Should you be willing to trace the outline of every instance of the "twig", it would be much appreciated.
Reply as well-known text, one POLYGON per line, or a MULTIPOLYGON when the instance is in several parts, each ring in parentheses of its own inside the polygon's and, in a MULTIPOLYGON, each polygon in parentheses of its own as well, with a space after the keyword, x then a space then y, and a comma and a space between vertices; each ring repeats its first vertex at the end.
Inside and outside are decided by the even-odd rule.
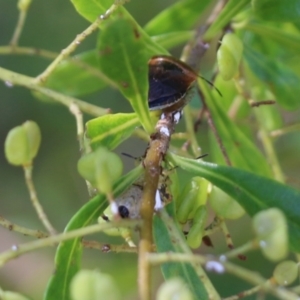
POLYGON ((24 166, 24 171, 26 183, 30 196, 31 201, 36 211, 39 218, 47 230, 51 235, 55 235, 56 231, 48 219, 48 218, 43 208, 38 199, 37 195, 32 178, 32 167, 31 165, 29 166, 24 166))
POLYGON ((200 156, 201 152, 201 149, 197 141, 197 139, 195 133, 193 121, 191 114, 191 109, 189 105, 186 105, 184 109, 184 117, 187 133, 188 137, 188 141, 185 142, 185 146, 184 150, 190 145, 192 146, 192 150, 194 155, 194 157, 196 157, 200 156))
POLYGON ((207 116, 207 120, 208 124, 214 135, 217 143, 218 144, 225 161, 228 166, 230 166, 232 165, 226 150, 221 138, 217 130, 215 125, 211 114, 205 102, 205 100, 203 96, 202 99, 204 106, 205 112, 207 116))
MULTIPOLYGON (((119 252, 133 253, 137 253, 137 248, 131 247, 130 247, 126 244, 119 245, 107 244, 103 244, 96 241, 83 240, 82 243, 85 248, 92 249, 100 250, 105 253, 110 252, 121 253, 119 252)), ((5 217, 0 216, 0 225, 8 229, 8 230, 23 234, 23 235, 27 236, 31 236, 40 239, 49 237, 49 234, 45 232, 38 230, 33 230, 16 224, 11 222, 4 218, 5 217)))
POLYGON ((93 105, 83 101, 70 96, 64 95, 60 93, 45 87, 40 86, 34 83, 34 78, 17 73, 0 67, 0 79, 4 81, 6 85, 10 87, 16 85, 23 86, 27 88, 41 93, 55 101, 61 103, 69 108, 72 103, 76 103, 81 111, 85 112, 93 116, 99 116, 107 114, 112 110, 99 107, 100 106, 93 105))
POLYGON ((85 38, 96 30, 103 21, 104 20, 108 18, 112 13, 116 11, 119 6, 123 5, 124 1, 116 1, 116 3, 111 6, 104 14, 99 16, 90 26, 81 33, 76 36, 76 37, 68 47, 62 50, 58 57, 47 67, 45 71, 36 78, 36 83, 44 83, 60 62, 66 58, 73 52, 75 51, 78 46, 85 38))
POLYGON ((240 292, 236 295, 235 295, 221 299, 224 300, 238 300, 243 298, 254 294, 258 292, 262 289, 261 286, 256 286, 248 290, 241 292, 240 292))
POLYGON ((230 251, 226 253, 221 255, 223 258, 227 260, 228 259, 233 258, 240 255, 242 253, 246 253, 252 250, 254 250, 258 248, 258 244, 256 240, 252 240, 241 246, 233 249, 230 251))
POLYGON ((71 113, 74 115, 76 121, 77 135, 78 142, 79 142, 80 152, 82 155, 85 151, 83 150, 85 149, 84 140, 84 131, 83 116, 81 111, 76 103, 72 103, 69 108, 71 113))
POLYGON ((276 104, 276 101, 274 100, 268 100, 256 101, 250 100, 249 103, 251 107, 258 107, 262 105, 271 105, 276 104))
POLYGON ((139 287, 139 296, 141 300, 151 300, 151 267, 145 257, 147 253, 152 252, 153 239, 152 228, 153 217, 155 202, 155 197, 161 171, 161 163, 168 149, 171 135, 174 130, 174 119, 172 114, 163 114, 163 118, 157 122, 155 134, 151 135, 151 140, 149 144, 143 164, 145 168, 145 181, 143 189, 143 197, 140 210, 140 213, 143 220, 143 226, 141 227, 139 247, 138 277, 139 287))
POLYGON ((290 125, 283 128, 271 131, 269 134, 271 137, 278 137, 291 132, 296 131, 300 131, 300 124, 292 124, 294 125, 290 125))
POLYGON ((100 250, 104 253, 112 252, 117 253, 125 252, 128 253, 137 253, 138 251, 139 250, 135 247, 131 247, 126 244, 119 245, 107 244, 103 244, 96 241, 93 241, 83 240, 82 243, 85 248, 92 249, 100 250))
POLYGON ((110 228, 117 227, 117 228, 124 227, 132 227, 141 224, 141 221, 131 220, 121 220, 119 221, 93 225, 75 230, 48 237, 40 240, 34 241, 19 245, 13 245, 11 250, 8 250, 0 254, 0 266, 7 262, 21 255, 31 251, 46 247, 51 246, 64 241, 83 236, 96 233, 110 228))
POLYGON ((260 286, 262 290, 266 291, 283 300, 298 300, 300 296, 284 288, 273 285, 259 274, 226 261, 219 261, 218 259, 214 259, 200 255, 194 255, 174 253, 163 253, 161 254, 148 254, 147 258, 150 263, 154 265, 170 262, 189 262, 195 264, 199 263, 204 266, 208 269, 213 270, 218 273, 222 273, 227 272, 232 274, 256 286, 260 286))
POLYGON ((221 218, 215 217, 213 221, 205 228, 204 236, 207 235, 209 236, 210 235, 220 230, 220 226, 222 222, 221 218))
MULTIPOLYGON (((41 57, 50 59, 54 59, 59 55, 58 53, 42 49, 26 47, 22 47, 18 46, 14 47, 10 46, 0 46, 0 55, 16 54, 21 55, 36 55, 41 57)), ((108 84, 113 87, 116 87, 116 84, 101 71, 101 70, 86 63, 84 61, 78 60, 76 56, 72 57, 68 57, 64 59, 67 61, 74 65, 75 65, 84 70, 88 72, 92 75, 102 80, 108 84)))
POLYGON ((30 236, 35 237, 39 239, 41 238, 45 238, 49 236, 49 234, 41 231, 39 230, 34 230, 20 226, 16 224, 11 222, 4 218, 5 217, 0 216, 0 225, 1 225, 11 231, 17 232, 25 235, 26 236, 30 236))
POLYGON ((15 28, 12 38, 10 42, 10 45, 13 47, 17 46, 18 42, 22 32, 25 22, 27 15, 27 8, 26 10, 22 10, 22 8, 19 12, 19 15, 16 27, 15 28))

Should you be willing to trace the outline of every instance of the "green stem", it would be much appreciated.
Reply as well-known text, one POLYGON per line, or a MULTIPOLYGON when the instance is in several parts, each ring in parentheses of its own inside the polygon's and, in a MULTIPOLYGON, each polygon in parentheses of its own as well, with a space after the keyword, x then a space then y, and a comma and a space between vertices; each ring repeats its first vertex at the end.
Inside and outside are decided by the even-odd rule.
POLYGON ((20 226, 16 224, 11 222, 4 218, 5 217, 0 216, 0 225, 6 228, 11 231, 17 232, 25 235, 35 237, 39 239, 41 238, 45 238, 49 236, 48 234, 39 230, 34 230, 20 226))
POLYGON ((201 153, 201 149, 199 145, 198 144, 197 139, 195 133, 192 115, 191 109, 189 105, 186 105, 184 109, 184 117, 186 129, 188 135, 189 143, 191 144, 193 153, 195 157, 199 157, 201 153))
POLYGON ((300 124, 292 124, 294 125, 287 126, 281 129, 278 129, 270 132, 270 136, 273 137, 278 137, 285 134, 296 131, 300 131, 300 124))
MULTIPOLYGON (((206 266, 207 269, 213 267, 214 270, 220 273, 227 272, 236 276, 256 286, 260 286, 261 289, 272 294, 282 300, 298 300, 300 296, 284 288, 273 285, 258 273, 225 261, 223 263, 216 259, 214 261, 211 257, 207 257, 200 255, 183 254, 175 253, 163 253, 161 254, 148 254, 147 258, 150 263, 155 265, 170 262, 187 262, 195 264, 199 264, 206 266)), ((214 297, 209 299, 215 299, 214 297)))
POLYGON ((39 92, 57 102, 61 103, 69 108, 73 103, 77 104, 81 111, 85 112, 93 116, 101 116, 110 113, 110 109, 106 109, 95 105, 90 104, 76 98, 70 96, 64 95, 51 89, 40 86, 34 82, 34 78, 14 72, 0 67, 0 79, 4 81, 8 86, 18 85, 23 86, 31 90, 39 92))
POLYGON ((84 39, 96 30, 103 21, 109 17, 112 13, 116 11, 118 7, 122 5, 124 1, 116 1, 116 4, 114 4, 106 11, 104 15, 99 16, 90 26, 81 33, 77 35, 75 39, 71 42, 71 44, 61 51, 61 52, 51 64, 47 67, 45 71, 36 78, 36 83, 40 84, 45 82, 52 72, 53 72, 60 62, 67 58, 72 52, 74 52, 84 39))
POLYGON ((19 15, 18 21, 12 38, 10 42, 10 45, 13 47, 17 46, 18 42, 22 32, 25 22, 27 14, 27 10, 20 10, 19 15))
POLYGON ((48 219, 48 218, 43 208, 38 199, 34 184, 32 180, 32 167, 31 165, 29 166, 24 166, 24 171, 26 184, 29 192, 31 201, 33 206, 36 211, 39 218, 47 230, 51 235, 55 235, 56 231, 48 219))
MULTIPOLYGON (((188 246, 180 233, 173 220, 172 220, 164 209, 160 210, 160 215, 165 224, 169 231, 170 235, 172 238, 172 240, 176 241, 176 244, 180 246, 182 250, 185 254, 181 254, 187 257, 189 257, 193 256, 191 249, 188 246)), ((197 274, 205 287, 210 299, 217 300, 221 299, 218 293, 208 277, 203 269, 198 263, 194 263, 193 266, 197 274)), ((161 255, 168 255, 168 253, 164 253, 161 255)), ((156 254, 154 255, 158 255, 160 254, 156 254)), ((151 259, 150 262, 152 263, 151 259)))
POLYGON ((256 117, 258 120, 260 124, 259 131, 258 133, 264 148, 266 155, 267 158, 272 169, 274 176, 274 178, 280 182, 284 183, 285 181, 285 177, 282 171, 275 151, 272 139, 264 126, 264 123, 260 116, 259 111, 254 108, 256 117))
POLYGON ((7 262, 21 255, 31 251, 46 247, 52 246, 55 244, 68 240, 81 237, 82 236, 93 234, 108 229, 115 227, 119 228, 122 227, 132 227, 137 225, 141 223, 140 221, 122 220, 123 221, 111 222, 103 224, 97 224, 67 232, 31 242, 19 245, 19 246, 15 245, 11 247, 13 248, 0 254, 0 266, 7 262))

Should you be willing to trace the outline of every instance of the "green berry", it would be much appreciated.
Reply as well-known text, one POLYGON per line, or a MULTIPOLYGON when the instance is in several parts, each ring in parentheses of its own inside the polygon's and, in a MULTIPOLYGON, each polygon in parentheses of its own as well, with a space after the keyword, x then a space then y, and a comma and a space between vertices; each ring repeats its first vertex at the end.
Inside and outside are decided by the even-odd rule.
POLYGON ((0 290, 0 299, 3 300, 29 300, 28 298, 18 293, 10 291, 4 291, 0 290))
POLYGON ((156 300, 186 300, 193 300, 194 298, 192 294, 185 283, 181 278, 174 278, 168 280, 162 284, 158 290, 156 298, 156 300))
POLYGON ((212 208, 218 216, 222 217, 226 219, 237 219, 243 216, 245 212, 242 206, 238 203, 235 200, 220 189, 215 186, 214 185, 209 196, 209 202, 212 208))
POLYGON ((95 187, 101 192, 106 193, 106 194, 111 192, 113 182, 122 175, 123 165, 121 160, 116 154, 109 151, 105 147, 100 147, 94 152, 88 154, 82 157, 78 162, 77 168, 81 176, 91 183, 95 187))
POLYGON ((35 122, 31 121, 27 121, 22 125, 14 128, 10 130, 5 141, 5 154, 8 161, 12 164, 17 166, 26 165, 30 165, 33 159, 37 154, 41 141, 41 135, 40 130, 38 126, 35 122))
POLYGON ((191 248, 195 249, 200 247, 204 233, 205 226, 207 218, 207 214, 208 215, 206 206, 199 206, 197 210, 194 217, 192 226, 191 227, 187 236, 187 243, 191 248))
POLYGON ((229 80, 233 78, 237 72, 240 62, 242 55, 243 49, 243 45, 240 39, 236 35, 232 33, 228 33, 223 37, 221 46, 218 50, 217 55, 217 59, 220 73, 221 77, 225 80, 229 80))
POLYGON ((272 208, 265 210, 258 213, 253 217, 253 224, 254 230, 259 241, 259 244, 264 255, 269 259, 273 261, 277 261, 285 258, 288 253, 288 230, 285 216, 282 211, 277 208, 272 208))
POLYGON ((121 300, 121 295, 112 277, 106 274, 104 274, 98 271, 84 270, 80 270, 74 277, 71 282, 70 288, 71 300, 100 300, 104 299, 115 300, 121 300))
POLYGON ((185 224, 189 219, 193 219, 195 213, 199 206, 206 204, 208 183, 205 179, 198 177, 194 177, 185 187, 183 191, 179 196, 180 200, 178 202, 177 214, 177 218, 180 223, 185 224))
POLYGON ((281 262, 277 265, 273 273, 273 276, 276 281, 279 285, 288 285, 292 283, 297 279, 299 270, 299 266, 296 262, 289 260, 281 262))

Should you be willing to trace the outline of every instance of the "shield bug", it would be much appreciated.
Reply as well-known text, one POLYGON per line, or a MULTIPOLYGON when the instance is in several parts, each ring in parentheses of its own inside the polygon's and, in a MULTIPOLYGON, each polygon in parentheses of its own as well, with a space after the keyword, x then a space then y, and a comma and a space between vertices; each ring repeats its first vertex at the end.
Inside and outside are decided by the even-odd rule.
POLYGON ((194 70, 182 61, 170 56, 161 55, 159 56, 155 56, 150 59, 148 63, 149 69, 149 81, 148 104, 150 110, 157 110, 161 109, 165 112, 173 112, 180 111, 191 98, 193 94, 192 91, 198 76, 194 70))

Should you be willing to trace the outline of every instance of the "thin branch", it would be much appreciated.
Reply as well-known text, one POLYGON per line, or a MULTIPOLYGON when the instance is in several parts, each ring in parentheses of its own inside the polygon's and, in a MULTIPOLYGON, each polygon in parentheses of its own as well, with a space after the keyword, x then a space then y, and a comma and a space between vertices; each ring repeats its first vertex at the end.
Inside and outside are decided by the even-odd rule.
POLYGON ((42 248, 49 247, 61 242, 87 235, 93 234, 108 229, 115 227, 119 228, 122 227, 133 227, 141 224, 141 221, 131 220, 118 220, 120 221, 93 225, 71 231, 52 236, 38 240, 19 245, 13 245, 11 249, 1 253, 0 256, 0 266, 7 262, 28 252, 42 248))
POLYGON ((220 149, 225 161, 228 166, 232 166, 232 164, 226 150, 221 138, 217 130, 211 114, 206 104, 204 97, 202 97, 202 99, 204 106, 205 112, 207 116, 207 118, 208 124, 214 135, 217 143, 220 149))
POLYGON ((188 141, 185 142, 183 150, 187 149, 189 146, 190 144, 192 149, 195 158, 201 155, 201 149, 198 143, 195 132, 194 128, 193 119, 191 113, 191 109, 189 105, 186 105, 184 109, 184 117, 186 128, 187 133, 188 137, 188 141))
POLYGON ((10 231, 12 231, 20 233, 26 236, 30 236, 35 237, 39 239, 41 238, 45 238, 49 236, 49 234, 41 231, 39 230, 34 230, 21 226, 18 225, 9 221, 3 217, 1 215, 0 218, 0 225, 1 225, 6 228, 10 231))
POLYGON ((274 100, 268 100, 256 101, 250 100, 249 103, 251 107, 258 107, 262 105, 272 105, 276 104, 276 101, 274 100))
POLYGON ((224 300, 238 300, 243 298, 254 294, 260 291, 261 291, 262 287, 259 285, 257 286, 256 286, 248 290, 241 292, 236 295, 235 295, 228 297, 222 299, 224 300))
POLYGON ((103 244, 96 241, 83 240, 82 243, 84 247, 90 249, 94 249, 102 251, 104 253, 114 252, 115 253, 137 253, 138 251, 137 247, 131 247, 126 244, 119 245, 107 244, 103 244))
MULTIPOLYGON (((30 56, 34 55, 50 59, 54 59, 59 55, 58 53, 42 49, 26 47, 22 47, 18 46, 14 47, 10 46, 0 46, 0 55, 16 54, 21 55, 30 55, 30 56)), ((88 72, 92 75, 102 80, 109 85, 116 88, 116 84, 99 69, 88 64, 74 56, 75 57, 68 57, 63 61, 67 61, 76 66, 88 72)))
POLYGON ((47 67, 45 71, 36 78, 36 83, 40 84, 46 82, 47 79, 50 75, 55 69, 59 63, 69 56, 72 52, 74 52, 84 39, 96 30, 97 30, 100 24, 106 19, 114 12, 116 11, 119 6, 123 5, 124 1, 116 1, 116 3, 111 6, 104 14, 99 16, 90 26, 81 33, 77 35, 75 39, 72 42, 67 48, 63 49, 57 58, 47 67))
POLYGON ((143 220, 143 225, 140 232, 139 253, 138 270, 139 296, 141 300, 151 300, 151 266, 145 258, 146 254, 153 251, 153 239, 152 226, 155 200, 161 169, 161 163, 168 149, 171 135, 174 130, 174 118, 172 114, 163 114, 162 119, 158 121, 155 129, 155 133, 151 136, 151 140, 149 144, 143 164, 145 169, 145 180, 143 190, 143 197, 140 209, 140 213, 143 220))
POLYGON ((262 290, 270 293, 282 300, 298 300, 300 296, 284 288, 273 285, 259 274, 258 273, 236 265, 232 263, 224 261, 219 261, 218 259, 214 259, 200 255, 193 255, 174 253, 162 253, 160 254, 148 254, 147 258, 150 263, 154 265, 170 262, 189 262, 195 264, 200 264, 205 266, 209 270, 214 271, 218 273, 222 273, 227 272, 236 276, 256 286, 260 286, 262 290))
POLYGON ((19 15, 16 27, 15 28, 12 38, 10 42, 10 45, 13 47, 17 46, 19 39, 21 35, 22 31, 24 27, 25 22, 27 15, 27 9, 25 10, 21 10, 19 11, 19 15))
POLYGON ((43 224, 44 226, 51 235, 55 235, 56 231, 48 219, 48 218, 42 206, 39 201, 32 178, 32 167, 31 165, 29 166, 24 166, 24 171, 26 184, 29 192, 31 201, 33 206, 35 209, 39 218, 43 224))
MULTIPOLYGON (((113 252, 118 253, 122 252, 131 253, 137 253, 137 248, 131 247, 130 247, 126 244, 119 245, 107 244, 103 244, 96 241, 82 240, 82 243, 84 247, 90 249, 94 249, 102 251, 104 253, 113 252)), ((33 230, 16 224, 11 222, 4 218, 5 217, 0 216, 0 225, 9 230, 9 231, 13 231, 19 233, 20 233, 26 236, 31 236, 40 239, 49 237, 49 234, 45 232, 38 230, 33 230)))
POLYGON ((300 124, 292 124, 294 125, 290 125, 283 128, 271 131, 269 134, 271 137, 278 137, 288 133, 296 131, 300 131, 300 124))
POLYGON ((69 108, 72 103, 76 103, 81 111, 85 112, 93 116, 101 116, 107 114, 112 111, 109 109, 102 108, 98 106, 90 104, 86 102, 70 96, 64 95, 60 93, 45 87, 40 86, 34 82, 34 78, 17 73, 0 67, 0 79, 3 80, 8 87, 13 87, 14 85, 18 85, 23 86, 31 90, 39 92, 57 102, 61 103, 69 108))

